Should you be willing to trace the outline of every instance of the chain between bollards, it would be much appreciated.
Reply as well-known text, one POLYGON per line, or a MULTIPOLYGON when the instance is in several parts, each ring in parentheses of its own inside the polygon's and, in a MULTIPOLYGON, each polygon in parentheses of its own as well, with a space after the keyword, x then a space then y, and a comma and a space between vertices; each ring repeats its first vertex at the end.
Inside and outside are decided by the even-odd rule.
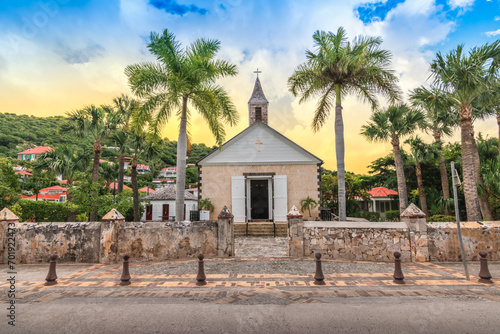
POLYGON ((321 253, 317 253, 315 254, 316 262, 316 272, 314 278, 315 279, 314 284, 317 285, 325 285, 323 271, 322 272, 321 255, 322 257, 321 253))
POLYGON ((126 285, 130 285, 131 283, 131 277, 129 271, 129 261, 130 255, 127 253, 123 255, 123 269, 122 274, 120 280, 121 280, 120 285, 124 286, 126 285))
POLYGON ((481 251, 480 253, 479 251, 480 259, 480 270, 479 275, 480 279, 478 281, 482 283, 493 284, 493 281, 491 280, 492 276, 489 271, 487 260, 486 255, 487 257, 487 253, 485 251, 481 251))
POLYGON ((203 258, 204 260, 204 256, 203 254, 199 254, 198 259, 199 259, 198 264, 198 273, 196 279, 197 280, 196 285, 199 286, 203 286, 207 284, 206 280, 206 276, 204 270, 204 263, 203 258))
POLYGON ((57 277, 58 279, 56 272, 56 261, 58 257, 58 255, 56 254, 52 254, 50 257, 49 271, 46 277, 46 281, 45 285, 48 286, 57 284, 57 277))
POLYGON ((405 284, 404 277, 401 266, 401 261, 400 256, 401 258, 401 253, 399 252, 394 252, 395 262, 395 268, 393 276, 394 280, 392 281, 397 284, 405 284))

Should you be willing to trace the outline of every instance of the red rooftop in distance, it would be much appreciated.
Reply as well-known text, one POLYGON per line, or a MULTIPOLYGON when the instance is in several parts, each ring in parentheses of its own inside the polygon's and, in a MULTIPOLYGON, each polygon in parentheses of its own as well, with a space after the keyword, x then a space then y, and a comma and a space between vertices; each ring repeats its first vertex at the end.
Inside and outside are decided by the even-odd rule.
POLYGON ((50 147, 46 146, 39 146, 37 147, 31 148, 21 152, 17 153, 17 159, 20 160, 34 161, 39 155, 49 151, 53 151, 54 149, 50 147))
POLYGON ((387 197, 391 195, 398 195, 397 191, 392 190, 384 187, 375 187, 377 188, 373 188, 367 192, 372 196, 370 197, 387 197))

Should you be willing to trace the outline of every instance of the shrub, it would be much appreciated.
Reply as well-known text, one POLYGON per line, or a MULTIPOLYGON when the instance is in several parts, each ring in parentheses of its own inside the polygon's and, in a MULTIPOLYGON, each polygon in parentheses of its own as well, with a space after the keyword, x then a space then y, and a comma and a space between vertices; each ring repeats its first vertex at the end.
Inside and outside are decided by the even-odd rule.
POLYGON ((22 214, 21 221, 26 221, 33 218, 35 222, 65 222, 67 219, 67 207, 66 203, 49 202, 43 201, 20 200, 19 204, 22 210, 22 214))
POLYGON ((394 210, 392 211, 387 211, 386 213, 386 217, 387 221, 399 221, 400 219, 400 211, 398 210, 394 210))
POLYGON ((368 220, 371 222, 378 222, 380 219, 380 213, 378 212, 373 212, 363 211, 360 213, 360 217, 368 220))
POLYGON ((455 221, 455 217, 451 216, 447 216, 440 214, 438 215, 434 215, 427 218, 427 222, 453 222, 455 221))

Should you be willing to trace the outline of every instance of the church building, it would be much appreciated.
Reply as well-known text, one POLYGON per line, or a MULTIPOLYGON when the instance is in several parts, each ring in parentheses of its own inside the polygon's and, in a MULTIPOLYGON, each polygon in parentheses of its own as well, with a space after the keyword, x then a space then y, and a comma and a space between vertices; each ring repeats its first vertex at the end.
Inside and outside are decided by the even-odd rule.
MULTIPOLYGON (((281 134, 268 125, 269 117, 269 103, 265 96, 260 81, 257 75, 253 92, 248 103, 249 126, 237 135, 222 145, 222 149, 214 151, 197 163, 199 170, 199 198, 209 198, 214 206, 210 219, 214 221, 219 213, 226 205, 234 216, 234 223, 253 222, 287 222, 286 216, 289 209, 294 205, 300 208, 300 200, 310 197, 320 204, 320 167, 323 161, 281 134)), ((311 211, 312 217, 319 216, 318 207, 311 211)))

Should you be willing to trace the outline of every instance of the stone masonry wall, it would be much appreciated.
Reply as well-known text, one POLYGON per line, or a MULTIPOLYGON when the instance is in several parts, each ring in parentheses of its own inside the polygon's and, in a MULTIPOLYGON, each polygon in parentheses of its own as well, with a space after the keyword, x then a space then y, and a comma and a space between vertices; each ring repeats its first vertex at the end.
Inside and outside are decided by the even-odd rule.
MULTIPOLYGON (((393 252, 398 251, 402 253, 402 260, 410 260, 410 245, 409 232, 404 223, 381 223, 339 222, 303 222, 303 243, 300 247, 297 242, 295 244, 295 252, 300 252, 300 248, 303 247, 303 254, 289 254, 292 256, 311 256, 315 253, 319 252, 326 258, 349 260, 390 261, 394 259, 393 252)), ((291 237, 290 241, 295 241, 299 241, 291 237)))
MULTIPOLYGON (((467 260, 479 260, 479 252, 483 250, 487 252, 489 260, 500 260, 500 222, 491 222, 490 221, 481 223, 473 222, 463 223, 461 230, 465 253, 467 260)), ((427 230, 429 242, 429 256, 431 261, 461 261, 461 253, 459 244, 457 228, 455 223, 427 223, 427 230)))

